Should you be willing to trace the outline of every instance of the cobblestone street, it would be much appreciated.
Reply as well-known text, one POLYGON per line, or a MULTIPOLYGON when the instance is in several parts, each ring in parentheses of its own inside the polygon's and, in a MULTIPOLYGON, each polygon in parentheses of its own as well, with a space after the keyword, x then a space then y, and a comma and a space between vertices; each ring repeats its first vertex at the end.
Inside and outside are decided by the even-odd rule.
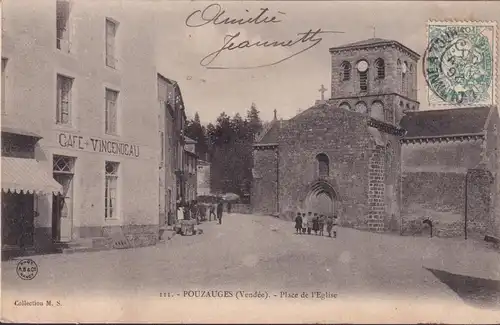
POLYGON ((402 237, 393 235, 384 235, 341 228, 337 239, 312 235, 295 235, 292 223, 265 216, 231 214, 224 216, 222 226, 210 221, 202 224, 203 234, 192 236, 175 236, 170 240, 152 247, 85 253, 37 256, 33 257, 39 268, 37 277, 30 281, 24 281, 17 277, 15 269, 17 260, 2 262, 3 296, 21 297, 29 292, 51 289, 51 294, 69 295, 81 292, 97 294, 115 292, 158 295, 162 291, 181 291, 192 289, 241 290, 265 290, 278 294, 282 291, 297 292, 301 290, 331 292, 343 297, 365 296, 390 297, 402 296, 416 300, 432 298, 460 301, 460 297, 467 303, 485 302, 490 305, 499 304, 498 287, 500 276, 497 253, 472 242, 451 239, 402 237), (463 296, 456 287, 452 289, 438 278, 442 273, 490 280, 489 299, 479 296, 486 288, 466 289, 470 296, 463 296))

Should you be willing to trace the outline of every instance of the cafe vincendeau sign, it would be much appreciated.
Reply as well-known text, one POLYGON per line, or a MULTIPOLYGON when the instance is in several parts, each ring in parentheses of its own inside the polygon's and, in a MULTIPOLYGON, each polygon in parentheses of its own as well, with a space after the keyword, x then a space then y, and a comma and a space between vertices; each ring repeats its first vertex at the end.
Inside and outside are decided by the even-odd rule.
POLYGON ((95 152, 131 157, 140 157, 140 151, 138 145, 111 140, 72 134, 64 132, 57 132, 57 140, 60 147, 67 149, 72 149, 95 152))

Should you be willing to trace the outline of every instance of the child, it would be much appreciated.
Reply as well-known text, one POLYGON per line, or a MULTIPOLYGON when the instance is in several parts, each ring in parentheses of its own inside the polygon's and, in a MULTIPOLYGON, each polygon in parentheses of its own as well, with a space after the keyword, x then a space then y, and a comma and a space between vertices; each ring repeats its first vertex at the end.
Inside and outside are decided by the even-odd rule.
POLYGON ((333 220, 332 216, 328 216, 326 223, 327 227, 328 237, 331 237, 331 234, 333 226, 333 220))
POLYGON ((313 222, 313 217, 312 212, 308 212, 307 222, 306 225, 307 229, 307 233, 310 235, 312 230, 313 222))
POLYGON ((304 233, 305 235, 307 226, 308 221, 307 217, 305 213, 303 213, 302 216, 302 233, 304 233))
POLYGON ((319 227, 319 218, 317 213, 314 213, 313 224, 313 230, 315 233, 315 235, 318 235, 319 227))
POLYGON ((320 215, 319 220, 319 232, 320 236, 323 236, 324 235, 324 231, 325 219, 324 215, 320 215))
POLYGON ((301 214, 302 213, 298 212, 296 217, 295 220, 295 225, 296 233, 299 234, 301 233, 302 229, 302 219, 301 214))
POLYGON ((337 215, 334 215, 333 220, 333 236, 335 239, 337 235, 338 223, 337 215))

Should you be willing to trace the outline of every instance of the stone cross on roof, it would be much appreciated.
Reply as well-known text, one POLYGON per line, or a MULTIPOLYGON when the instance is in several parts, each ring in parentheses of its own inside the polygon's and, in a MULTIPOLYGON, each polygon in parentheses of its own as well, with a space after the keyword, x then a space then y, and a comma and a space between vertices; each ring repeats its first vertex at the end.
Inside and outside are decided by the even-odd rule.
POLYGON ((327 90, 324 86, 323 84, 322 84, 320 89, 318 90, 321 94, 321 100, 324 101, 324 94, 327 90))

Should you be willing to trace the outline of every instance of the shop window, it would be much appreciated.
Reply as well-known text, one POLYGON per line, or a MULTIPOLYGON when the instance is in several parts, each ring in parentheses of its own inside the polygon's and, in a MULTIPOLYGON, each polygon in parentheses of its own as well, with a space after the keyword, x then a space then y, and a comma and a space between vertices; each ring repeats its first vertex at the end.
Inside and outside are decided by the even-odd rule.
POLYGON ((113 219, 117 218, 117 207, 118 201, 117 195, 118 189, 118 181, 119 173, 118 175, 119 163, 117 162, 111 162, 107 161, 105 164, 105 219, 113 219))
POLYGON ((105 117, 105 132, 108 134, 117 134, 117 110, 118 92, 110 89, 106 89, 106 101, 105 110, 106 108, 105 117))
POLYGON ((68 77, 59 75, 57 77, 57 113, 56 120, 57 124, 71 125, 71 118, 72 102, 71 100, 72 94, 73 78, 68 77))

